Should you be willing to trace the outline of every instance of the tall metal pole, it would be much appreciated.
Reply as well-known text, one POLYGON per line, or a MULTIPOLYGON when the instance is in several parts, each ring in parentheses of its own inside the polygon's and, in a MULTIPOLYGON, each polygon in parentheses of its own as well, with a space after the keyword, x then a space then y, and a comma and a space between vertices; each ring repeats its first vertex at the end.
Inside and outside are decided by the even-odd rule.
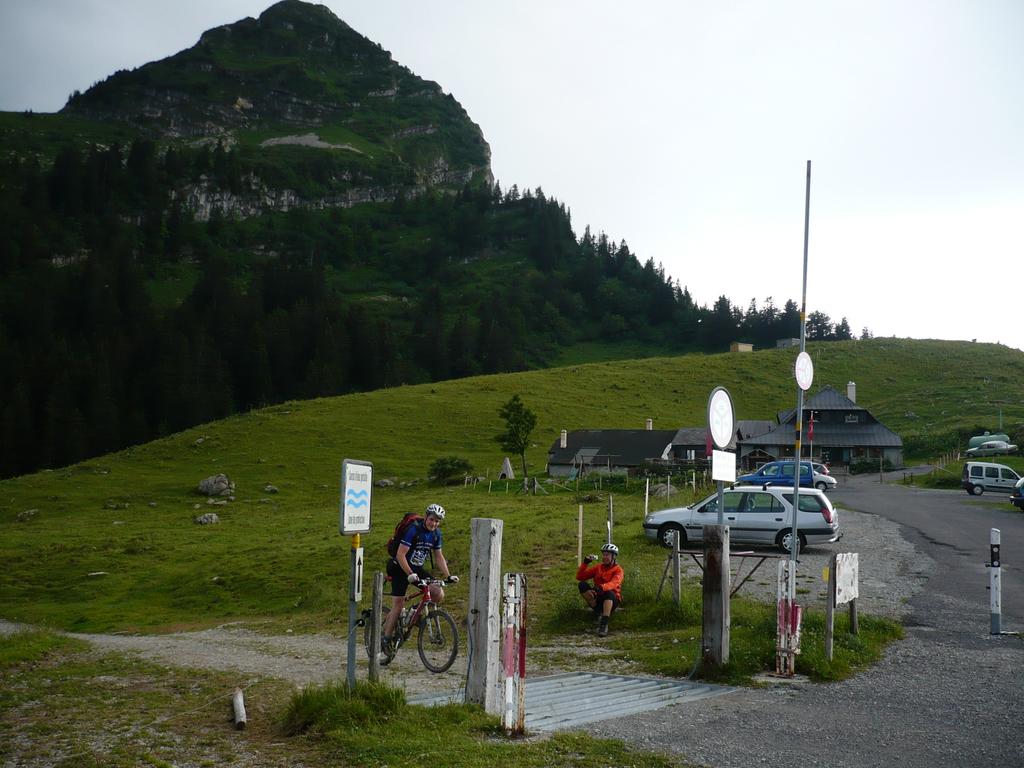
POLYGON ((360 534, 356 533, 352 538, 350 553, 350 573, 348 619, 348 631, 346 656, 347 664, 347 685, 350 690, 355 689, 356 679, 356 635, 355 631, 358 619, 358 607, 357 603, 359 586, 357 582, 359 576, 357 572, 362 564, 358 561, 361 556, 361 549, 360 534))
MULTIPOLYGON (((794 467, 794 495, 791 544, 790 551, 790 572, 789 593, 790 606, 795 602, 795 575, 797 552, 799 546, 798 527, 799 496, 801 473, 801 456, 802 424, 804 404, 804 390, 798 386, 794 467)), ((806 173, 805 212, 803 259, 802 298, 800 316, 800 352, 804 354, 806 345, 806 307, 807 285, 809 217, 811 170, 811 161, 807 160, 806 173)))

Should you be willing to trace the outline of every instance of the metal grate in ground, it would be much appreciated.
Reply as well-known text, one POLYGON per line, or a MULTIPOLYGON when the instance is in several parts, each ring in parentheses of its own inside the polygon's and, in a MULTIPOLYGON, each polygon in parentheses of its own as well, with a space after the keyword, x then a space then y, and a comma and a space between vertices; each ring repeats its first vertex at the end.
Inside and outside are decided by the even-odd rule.
MULTIPOLYGON (((525 698, 526 707, 525 726, 528 731, 551 731, 567 729, 586 723, 660 708, 674 704, 694 701, 731 692, 734 688, 687 681, 578 672, 527 679, 525 698)), ((430 706, 462 700, 462 694, 454 696, 426 696, 411 698, 409 703, 430 706)))

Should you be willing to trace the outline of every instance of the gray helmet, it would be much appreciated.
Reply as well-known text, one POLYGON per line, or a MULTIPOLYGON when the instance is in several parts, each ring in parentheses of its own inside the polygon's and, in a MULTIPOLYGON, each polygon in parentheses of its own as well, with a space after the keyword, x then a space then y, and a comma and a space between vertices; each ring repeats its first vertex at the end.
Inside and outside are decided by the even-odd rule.
POLYGON ((607 543, 601 547, 602 554, 604 552, 610 552, 613 556, 617 556, 619 552, 619 548, 615 545, 611 543, 607 543))
POLYGON ((442 521, 445 519, 446 511, 440 504, 433 503, 428 505, 425 512, 426 516, 433 516, 442 521))

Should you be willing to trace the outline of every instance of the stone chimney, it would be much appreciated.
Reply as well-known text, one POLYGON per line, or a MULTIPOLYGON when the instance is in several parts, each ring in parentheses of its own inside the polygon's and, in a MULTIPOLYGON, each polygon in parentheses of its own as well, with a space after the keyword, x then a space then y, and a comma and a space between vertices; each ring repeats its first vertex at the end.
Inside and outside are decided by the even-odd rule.
POLYGON ((856 404, 856 383, 850 380, 847 385, 847 398, 856 404))
POLYGON ((645 428, 648 432, 649 431, 653 430, 653 421, 650 417, 645 420, 645 428))
POLYGON ((562 429, 560 433, 560 448, 565 449, 567 446, 567 430, 562 429))

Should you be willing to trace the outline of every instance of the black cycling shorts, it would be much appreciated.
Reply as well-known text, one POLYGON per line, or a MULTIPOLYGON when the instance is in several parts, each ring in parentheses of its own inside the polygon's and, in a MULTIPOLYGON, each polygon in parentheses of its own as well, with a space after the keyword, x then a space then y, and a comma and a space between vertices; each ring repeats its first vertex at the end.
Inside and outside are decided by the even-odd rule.
POLYGON ((603 608, 603 604, 605 600, 612 600, 612 611, 618 608, 620 601, 614 591, 603 591, 586 581, 582 581, 577 585, 581 594, 588 592, 594 592, 596 597, 593 610, 596 612, 602 612, 603 608))
MULTIPOLYGON (((408 576, 394 558, 389 560, 387 566, 387 574, 391 579, 392 585, 391 596, 401 597, 405 597, 408 587, 408 576)), ((431 578, 430 574, 421 566, 413 566, 413 571, 419 575, 421 579, 431 578)))

